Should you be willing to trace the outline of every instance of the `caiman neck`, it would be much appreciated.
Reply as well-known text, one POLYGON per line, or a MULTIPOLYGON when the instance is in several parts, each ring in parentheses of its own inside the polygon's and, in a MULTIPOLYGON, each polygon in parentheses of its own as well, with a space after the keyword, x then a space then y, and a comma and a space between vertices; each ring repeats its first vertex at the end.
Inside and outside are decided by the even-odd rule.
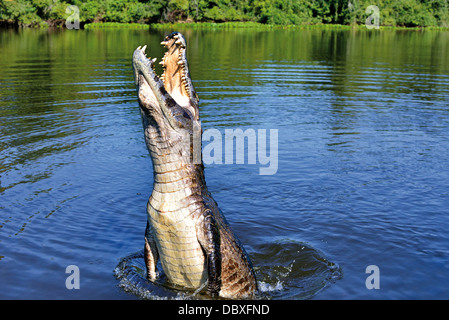
MULTIPOLYGON (((152 194, 150 198, 150 204, 153 209, 160 213, 167 214, 174 213, 194 205, 208 193, 204 177, 204 170, 202 165, 188 165, 176 164, 156 165, 154 167, 154 181, 152 194), (171 170, 162 172, 160 170, 168 166, 171 170)), ((186 210, 183 214, 189 214, 190 210, 186 210)))
MULTIPOLYGON (((204 177, 204 168, 201 159, 199 164, 193 163, 193 156, 188 152, 192 150, 190 143, 190 138, 164 128, 153 123, 149 122, 145 127, 145 140, 152 159, 154 178, 153 193, 164 194, 173 201, 176 202, 192 194, 197 194, 201 195, 207 193, 207 190, 204 177)), ((201 138, 198 147, 201 151, 201 138)))

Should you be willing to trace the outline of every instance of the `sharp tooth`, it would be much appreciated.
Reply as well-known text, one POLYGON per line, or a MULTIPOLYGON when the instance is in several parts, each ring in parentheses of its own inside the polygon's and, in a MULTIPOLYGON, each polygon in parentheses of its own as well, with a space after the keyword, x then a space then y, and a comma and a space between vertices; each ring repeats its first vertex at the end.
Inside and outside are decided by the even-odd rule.
POLYGON ((141 46, 140 46, 136 49, 140 50, 141 48, 141 46))
POLYGON ((164 65, 164 61, 162 59, 159 63, 159 64, 164 65))
POLYGON ((178 41, 177 39, 175 43, 178 44, 182 44, 182 42, 179 38, 178 41))
POLYGON ((168 43, 166 41, 162 41, 160 44, 164 46, 168 43))
POLYGON ((156 62, 157 58, 154 58, 151 60, 154 64, 156 62))
POLYGON ((173 36, 174 39, 178 39, 179 37, 177 34, 173 36))
POLYGON ((141 50, 144 54, 147 47, 147 45, 143 45, 145 46, 141 49, 141 50))
POLYGON ((185 63, 181 60, 178 60, 177 64, 179 65, 183 65, 185 63))

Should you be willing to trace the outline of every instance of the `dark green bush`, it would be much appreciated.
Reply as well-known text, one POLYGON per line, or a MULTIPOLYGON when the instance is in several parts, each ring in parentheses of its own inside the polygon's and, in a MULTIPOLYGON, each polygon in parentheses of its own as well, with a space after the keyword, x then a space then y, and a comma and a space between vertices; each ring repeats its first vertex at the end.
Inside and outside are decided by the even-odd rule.
POLYGON ((64 21, 68 16, 65 9, 70 5, 76 5, 80 9, 80 22, 113 22, 130 23, 134 22, 143 23, 189 21, 187 22, 204 22, 253 21, 268 24, 284 25, 297 24, 341 24, 345 25, 364 24, 369 15, 365 10, 370 5, 376 5, 379 9, 381 25, 416 27, 449 27, 449 9, 448 0, 298 0, 101 0, 97 1, 91 0, 16 0, 12 1, 0 0, 0 20, 24 26, 33 26, 52 25, 52 21, 64 21))

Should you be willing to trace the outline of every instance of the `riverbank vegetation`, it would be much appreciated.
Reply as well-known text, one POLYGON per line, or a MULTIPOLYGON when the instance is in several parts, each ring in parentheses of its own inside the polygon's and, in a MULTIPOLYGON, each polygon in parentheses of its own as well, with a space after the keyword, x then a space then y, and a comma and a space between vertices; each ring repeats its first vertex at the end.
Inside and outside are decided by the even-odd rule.
POLYGON ((88 23, 122 23, 126 24, 185 23, 202 22, 212 24, 227 22, 248 22, 267 25, 331 25, 335 24, 348 26, 363 25, 373 12, 366 9, 373 4, 379 8, 379 24, 383 26, 404 27, 449 27, 449 0, 289 0, 131 0, 72 0, 0 0, 0 23, 19 26, 63 26, 66 20, 75 11, 67 10, 69 5, 75 5, 79 10, 79 20, 82 26, 88 23))

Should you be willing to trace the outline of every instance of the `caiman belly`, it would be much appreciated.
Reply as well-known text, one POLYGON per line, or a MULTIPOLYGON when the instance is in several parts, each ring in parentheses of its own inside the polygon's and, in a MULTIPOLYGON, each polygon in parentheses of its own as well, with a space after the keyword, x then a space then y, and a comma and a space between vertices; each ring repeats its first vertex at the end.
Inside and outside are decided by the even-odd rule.
POLYGON ((167 276, 174 284, 189 288, 197 288, 207 282, 207 274, 206 261, 201 247, 198 241, 195 222, 192 218, 188 207, 179 209, 173 208, 173 202, 169 202, 168 196, 154 191, 147 206, 148 218, 159 254, 162 267, 167 276))

